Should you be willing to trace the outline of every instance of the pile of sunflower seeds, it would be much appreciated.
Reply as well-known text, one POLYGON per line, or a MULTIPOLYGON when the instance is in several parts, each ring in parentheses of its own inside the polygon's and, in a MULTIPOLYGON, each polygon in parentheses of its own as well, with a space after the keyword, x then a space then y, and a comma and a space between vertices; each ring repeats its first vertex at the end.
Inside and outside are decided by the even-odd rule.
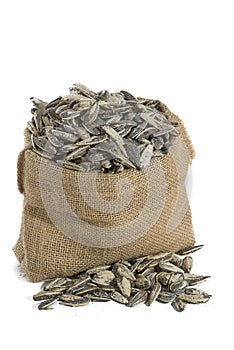
POLYGON ((192 257, 187 255, 200 249, 202 245, 187 248, 175 253, 161 253, 128 260, 123 260, 109 265, 92 268, 71 278, 64 277, 47 280, 42 286, 42 291, 32 297, 33 299, 40 302, 37 309, 44 310, 50 310, 52 305, 58 302, 64 305, 74 307, 84 306, 92 302, 101 301, 106 302, 111 300, 125 305, 129 307, 133 307, 142 303, 149 306, 155 301, 163 303, 170 303, 175 310, 179 312, 183 312, 187 304, 197 304, 207 302, 211 296, 205 292, 193 287, 210 277, 208 276, 195 275, 190 273, 193 263, 192 257), (185 256, 183 259, 179 256, 185 256))
POLYGON ((129 168, 143 170, 149 166, 152 157, 165 156, 172 145, 173 140, 179 133, 176 128, 177 124, 169 121, 158 109, 160 101, 136 98, 126 91, 121 91, 117 93, 110 93, 106 90, 96 93, 81 84, 74 84, 70 91, 70 95, 59 97, 48 103, 33 97, 31 99, 34 106, 31 111, 33 115, 32 120, 26 125, 31 134, 31 142, 33 150, 40 155, 54 161, 59 165, 73 170, 84 171, 94 171, 108 173, 117 173, 129 168))

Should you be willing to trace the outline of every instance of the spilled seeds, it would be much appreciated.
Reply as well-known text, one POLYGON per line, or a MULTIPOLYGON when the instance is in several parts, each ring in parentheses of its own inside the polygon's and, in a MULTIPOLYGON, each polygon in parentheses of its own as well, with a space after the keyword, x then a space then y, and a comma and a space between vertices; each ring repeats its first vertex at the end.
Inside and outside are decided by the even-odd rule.
POLYGON ((181 312, 185 310, 187 304, 196 304, 205 303, 210 300, 211 295, 200 289, 193 287, 210 277, 190 273, 192 265, 192 257, 187 255, 199 250, 202 246, 200 245, 187 248, 176 253, 161 253, 128 260, 124 260, 103 266, 95 267, 70 278, 61 277, 45 281, 42 285, 42 290, 32 297, 35 301, 39 301, 38 310, 50 310, 58 303, 66 306, 75 307, 85 306, 93 302, 101 302, 114 301, 129 307, 133 307, 142 304, 148 306, 152 305, 155 301, 166 304, 170 303, 174 310, 181 312))

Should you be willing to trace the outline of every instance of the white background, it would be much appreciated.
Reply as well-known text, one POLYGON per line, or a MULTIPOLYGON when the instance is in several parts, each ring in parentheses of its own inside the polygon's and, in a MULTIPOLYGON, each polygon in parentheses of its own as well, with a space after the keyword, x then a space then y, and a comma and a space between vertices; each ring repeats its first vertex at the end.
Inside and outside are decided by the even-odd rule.
POLYGON ((1 158, 1 232, 0 245, 1 286, 0 290, 1 348, 7 349, 20 348, 28 349, 67 348, 118 349, 122 347, 128 349, 196 349, 215 348, 233 349, 232 325, 233 303, 233 258, 233 171, 231 167, 233 159, 233 94, 234 70, 233 35, 234 31, 232 1, 225 0, 181 1, 156 0, 132 1, 87 1, 43 1, 10 1, 1 2, 0 18, 1 32, 1 107, 0 126, 1 158), (30 117, 30 96, 51 100, 61 94, 66 94, 73 82, 81 82, 96 91, 107 88, 111 91, 128 90, 135 95, 160 99, 183 119, 195 146, 196 158, 193 164, 193 191, 192 202, 193 220, 197 243, 206 245, 201 252, 194 253, 195 263, 193 272, 212 275, 212 279, 201 286, 214 296, 208 304, 188 307, 184 313, 178 314, 169 305, 155 304, 149 308, 142 306, 132 309, 113 303, 96 304, 78 309, 59 307, 50 312, 37 311, 30 296, 38 291, 40 285, 27 282, 17 271, 17 263, 11 249, 18 237, 22 210, 22 196, 18 193, 16 183, 16 163, 18 152, 23 148, 23 130, 30 117))

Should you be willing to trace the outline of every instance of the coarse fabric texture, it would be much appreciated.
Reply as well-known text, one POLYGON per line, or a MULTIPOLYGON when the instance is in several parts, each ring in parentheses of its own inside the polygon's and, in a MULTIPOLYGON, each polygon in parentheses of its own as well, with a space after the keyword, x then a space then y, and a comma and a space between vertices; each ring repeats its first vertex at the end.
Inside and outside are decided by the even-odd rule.
POLYGON ((19 154, 18 163, 18 189, 24 196, 24 200, 20 236, 13 250, 29 280, 35 282, 49 278, 60 276, 71 276, 92 267, 117 261, 164 251, 175 251, 195 244, 190 208, 185 187, 185 181, 188 168, 194 156, 194 149, 184 126, 180 118, 172 113, 164 104, 160 103, 159 108, 172 122, 178 122, 178 129, 181 133, 175 140, 173 146, 165 157, 154 157, 150 166, 146 171, 133 170, 126 170, 119 174, 83 173, 59 167, 55 163, 36 154, 31 148, 29 131, 25 130, 25 149, 19 154))

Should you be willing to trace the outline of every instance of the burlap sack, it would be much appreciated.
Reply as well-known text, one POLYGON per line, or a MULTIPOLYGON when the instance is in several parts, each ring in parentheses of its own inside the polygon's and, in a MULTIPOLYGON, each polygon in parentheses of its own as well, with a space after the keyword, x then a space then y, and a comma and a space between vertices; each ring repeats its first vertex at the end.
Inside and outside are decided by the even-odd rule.
POLYGON ((194 156, 194 150, 181 120, 169 111, 166 106, 161 103, 160 108, 171 120, 179 123, 180 136, 176 138, 173 147, 167 156, 154 158, 149 168, 145 171, 127 170, 119 174, 81 173, 59 167, 54 163, 41 157, 31 150, 29 136, 26 131, 25 149, 20 153, 18 161, 18 184, 19 190, 24 196, 24 200, 21 230, 18 241, 13 249, 27 277, 34 282, 57 276, 70 276, 87 269, 98 265, 162 251, 174 251, 194 244, 194 237, 191 219, 191 214, 185 187, 185 180, 189 164, 194 156))

